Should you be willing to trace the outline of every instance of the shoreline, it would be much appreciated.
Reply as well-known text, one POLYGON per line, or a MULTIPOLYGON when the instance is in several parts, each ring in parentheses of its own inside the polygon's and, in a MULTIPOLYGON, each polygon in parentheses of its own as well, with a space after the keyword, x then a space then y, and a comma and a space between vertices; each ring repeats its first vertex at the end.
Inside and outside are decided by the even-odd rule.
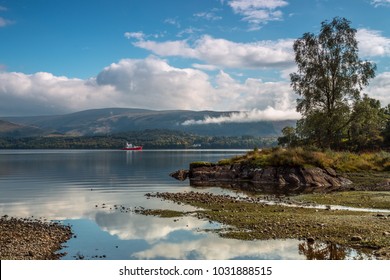
POLYGON ((218 223, 224 225, 223 230, 215 230, 221 237, 246 240, 289 239, 303 240, 306 244, 333 244, 347 248, 353 248, 360 251, 371 251, 370 255, 377 259, 390 259, 390 235, 389 214, 357 212, 344 210, 322 209, 309 209, 301 207, 289 207, 278 205, 267 205, 260 202, 257 197, 238 198, 226 195, 215 195, 208 193, 189 192, 169 193, 159 193, 147 194, 146 196, 174 202, 179 204, 183 203, 197 207, 199 210, 188 212, 172 211, 163 209, 157 210, 146 209, 137 212, 140 214, 158 216, 162 218, 177 218, 184 215, 188 215, 218 223))
POLYGON ((64 243, 72 237, 72 231, 70 226, 66 226, 55 222, 44 222, 38 219, 26 218, 15 218, 5 215, 0 218, 0 260, 58 260, 67 253, 57 253, 60 249, 64 248, 64 243))

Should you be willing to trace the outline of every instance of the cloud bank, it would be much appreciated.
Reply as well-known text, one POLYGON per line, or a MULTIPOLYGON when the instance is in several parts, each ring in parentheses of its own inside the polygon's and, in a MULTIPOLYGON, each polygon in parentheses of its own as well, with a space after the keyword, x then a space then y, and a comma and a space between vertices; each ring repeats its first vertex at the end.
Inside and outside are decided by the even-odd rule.
POLYGON ((261 121, 270 121, 291 120, 295 120, 300 119, 301 115, 291 108, 285 111, 276 109, 272 107, 268 107, 264 110, 260 110, 254 109, 250 111, 244 112, 236 112, 225 116, 215 117, 207 117, 202 120, 189 120, 182 123, 182 125, 195 125, 210 124, 233 123, 244 123, 261 121))
MULTIPOLYGON (((270 82, 264 82, 259 79, 248 78, 242 81, 234 79, 231 75, 221 70, 211 75, 199 69, 189 68, 180 68, 172 66, 167 61, 157 57, 152 56, 145 59, 124 59, 105 68, 95 77, 83 80, 54 75, 50 73, 40 72, 33 74, 28 74, 13 72, 0 72, 0 116, 59 114, 95 108, 120 107, 139 108, 162 110, 180 109, 194 110, 245 111, 221 118, 189 121, 186 125, 193 124, 231 122, 249 122, 257 120, 270 120, 293 119, 299 118, 295 110, 297 96, 292 92, 288 81, 270 82)), ((384 106, 390 103, 390 71, 378 75, 366 90, 371 97, 379 99, 384 106)))
POLYGON ((286 104, 284 108, 294 108, 294 97, 287 82, 264 82, 258 79, 249 78, 243 81, 236 80, 223 70, 212 76, 198 69, 173 67, 167 61, 153 56, 143 59, 124 59, 105 68, 95 77, 87 79, 74 79, 43 72, 28 74, 13 72, 0 72, 0 115, 4 116, 19 115, 34 115, 66 113, 95 108, 118 107, 133 107, 162 110, 177 109, 200 110, 236 111, 257 109, 264 110, 270 107, 278 109, 282 99, 286 104))
MULTIPOLYGON (((207 65, 222 69, 231 68, 250 69, 276 69, 281 70, 290 68, 295 65, 293 47, 294 39, 265 40, 247 43, 239 43, 206 35, 204 35, 191 43, 189 40, 185 40, 165 41, 145 40, 147 36, 141 32, 126 32, 125 35, 128 39, 136 39, 132 44, 135 46, 149 51, 156 55, 163 57, 179 57, 199 60, 203 63, 198 65, 207 65)), ((367 57, 390 56, 390 38, 383 36, 381 32, 376 30, 362 28, 357 31, 357 38, 361 55, 367 57)))

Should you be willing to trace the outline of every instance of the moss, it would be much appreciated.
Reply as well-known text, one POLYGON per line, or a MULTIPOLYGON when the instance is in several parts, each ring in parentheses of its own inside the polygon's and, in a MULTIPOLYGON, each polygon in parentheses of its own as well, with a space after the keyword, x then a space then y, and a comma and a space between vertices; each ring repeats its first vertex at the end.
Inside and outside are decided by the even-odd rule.
POLYGON ((373 189, 374 190, 379 186, 384 184, 384 182, 388 181, 390 178, 390 172, 389 172, 383 171, 385 172, 355 172, 347 173, 343 174, 343 176, 351 180, 353 183, 354 188, 358 189, 359 190, 369 190, 373 189))
POLYGON ((187 213, 171 210, 153 209, 145 209, 141 210, 137 210, 136 213, 148 216, 155 216, 163 218, 174 218, 183 216, 187 214, 187 213))
POLYGON ((336 205, 341 205, 360 208, 388 209, 390 209, 390 192, 382 192, 360 191, 341 192, 322 194, 307 194, 294 197, 295 200, 306 202, 316 202, 314 203, 329 205, 329 204, 336 205))
POLYGON ((232 159, 221 159, 223 160, 219 160, 217 163, 217 165, 222 166, 230 165, 234 162, 233 161, 232 159))

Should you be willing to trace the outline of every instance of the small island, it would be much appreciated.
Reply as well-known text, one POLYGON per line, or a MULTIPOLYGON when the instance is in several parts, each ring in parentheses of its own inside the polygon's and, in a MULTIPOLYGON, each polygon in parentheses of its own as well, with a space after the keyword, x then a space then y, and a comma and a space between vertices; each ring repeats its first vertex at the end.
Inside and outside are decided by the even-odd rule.
POLYGON ((206 162, 197 162, 191 163, 188 170, 179 170, 169 175, 181 181, 189 178, 191 185, 196 186, 206 185, 212 183, 232 183, 236 182, 249 183, 259 186, 267 185, 276 189, 286 188, 288 190, 297 190, 311 192, 363 188, 368 189, 376 186, 376 190, 388 190, 390 181, 386 178, 390 167, 389 154, 384 152, 378 153, 363 153, 359 154, 348 152, 341 152, 312 150, 299 148, 277 148, 260 150, 255 149, 242 156, 229 159, 222 159, 216 163, 206 162), (364 186, 363 183, 372 183, 364 186))

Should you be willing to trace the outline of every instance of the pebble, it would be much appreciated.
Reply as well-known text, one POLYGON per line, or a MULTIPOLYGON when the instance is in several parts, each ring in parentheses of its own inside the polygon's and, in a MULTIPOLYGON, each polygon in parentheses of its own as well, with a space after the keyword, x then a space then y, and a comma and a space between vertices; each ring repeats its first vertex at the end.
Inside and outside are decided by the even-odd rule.
POLYGON ((16 218, 10 218, 7 216, 0 217, 0 259, 5 260, 9 259, 24 260, 50 260, 59 259, 65 254, 56 252, 62 248, 62 244, 72 237, 72 232, 70 226, 65 226, 58 223, 54 223, 44 222, 38 219, 16 218))
POLYGON ((316 240, 312 237, 308 237, 307 240, 308 243, 314 243, 315 241, 316 240))

